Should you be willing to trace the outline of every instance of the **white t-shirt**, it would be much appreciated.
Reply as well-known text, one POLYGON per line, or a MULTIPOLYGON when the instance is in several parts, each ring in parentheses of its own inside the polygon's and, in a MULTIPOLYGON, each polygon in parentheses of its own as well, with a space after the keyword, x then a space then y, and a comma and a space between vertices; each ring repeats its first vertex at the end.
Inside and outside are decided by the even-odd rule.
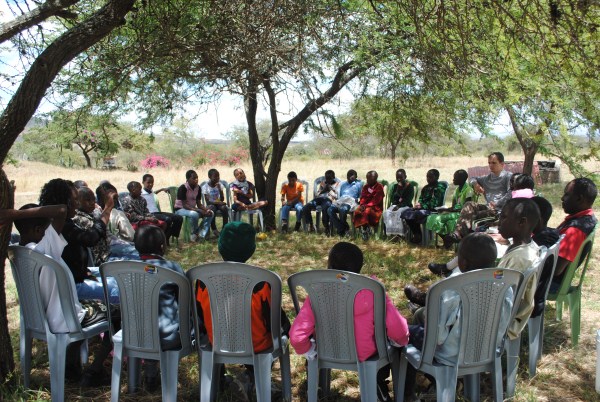
MULTIPOLYGON (((69 332, 61 307, 58 289, 54 272, 50 269, 43 267, 40 273, 40 289, 42 300, 46 308, 46 313, 50 329, 54 333, 64 333, 69 332)), ((68 244, 62 235, 57 233, 51 224, 46 230, 43 239, 38 243, 28 243, 26 247, 50 256, 55 260, 66 267, 66 263, 61 258, 64 247, 68 244)), ((85 312, 78 301, 75 285, 73 281, 72 287, 73 297, 75 301, 75 308, 80 322, 84 319, 85 312)))
POLYGON ((156 204, 155 198, 155 194, 153 193, 149 193, 144 189, 142 189, 141 196, 146 200, 147 208, 150 213, 156 213, 160 212, 156 204))
POLYGON ((208 182, 202 186, 201 191, 203 195, 208 195, 208 199, 212 202, 217 201, 215 200, 220 200, 221 196, 221 192, 222 190, 224 195, 224 190, 221 182, 219 182, 213 187, 209 186, 208 182))

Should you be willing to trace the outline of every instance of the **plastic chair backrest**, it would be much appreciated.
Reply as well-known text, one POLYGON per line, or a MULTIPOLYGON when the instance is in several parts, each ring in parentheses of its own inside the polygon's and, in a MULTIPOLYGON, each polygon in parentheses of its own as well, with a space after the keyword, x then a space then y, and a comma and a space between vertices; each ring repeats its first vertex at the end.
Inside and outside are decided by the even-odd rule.
MULTIPOLYGON (((108 298, 107 291, 106 277, 113 277, 116 281, 118 286, 121 305, 121 318, 123 347, 129 351, 131 355, 138 357, 157 355, 161 350, 159 327, 159 300, 161 287, 166 284, 171 284, 177 286, 177 292, 179 324, 179 332, 183 351, 191 351, 190 330, 190 320, 185 318, 190 316, 190 287, 187 278, 183 275, 167 268, 138 261, 114 261, 101 264, 100 269, 106 298, 108 298)), ((111 329, 111 333, 115 332, 111 329)))
MULTIPOLYGON (((309 185, 308 181, 301 179, 296 180, 299 182, 304 186, 303 196, 306 203, 308 197, 309 191, 309 185)), ((280 187, 279 190, 285 185, 288 184, 288 180, 286 180, 282 182, 280 187)))
POLYGON ((168 186, 169 194, 169 200, 172 214, 173 213, 175 213, 174 205, 177 197, 178 186, 171 186, 169 188, 168 186))
POLYGON ((523 278, 519 284, 514 301, 511 316, 509 323, 512 323, 519 309, 521 302, 522 302, 529 283, 533 281, 537 281, 537 274, 540 267, 544 260, 539 260, 537 264, 529 268, 523 272, 523 278))
POLYGON ((75 300, 73 296, 74 279, 69 268, 50 257, 22 246, 9 246, 9 256, 13 275, 19 296, 19 302, 21 310, 21 316, 26 328, 39 335, 43 335, 50 330, 46 315, 46 310, 41 296, 39 276, 43 267, 50 269, 54 272, 62 310, 69 333, 79 333, 83 331, 75 309, 75 300))
MULTIPOLYGON (((325 180, 325 176, 320 176, 315 179, 313 183, 313 198, 316 198, 318 195, 319 186, 321 182, 325 180)), ((341 181, 340 179, 336 177, 335 180, 336 183, 341 183, 341 181)), ((338 190, 339 192, 339 188, 338 186, 338 190)))
POLYGON ((438 182, 444 185, 445 185, 444 199, 443 202, 442 206, 445 206, 447 201, 448 192, 449 188, 449 183, 446 181, 440 181, 438 182))
POLYGON ((566 296, 574 290, 580 288, 585 276, 595 238, 596 227, 594 230, 590 233, 582 244, 576 257, 567 267, 566 269, 558 292, 552 296, 554 300, 558 296, 566 296))
POLYGON ((310 298, 312 308, 315 318, 315 333, 319 348, 318 359, 339 364, 354 364, 358 362, 354 329, 354 301, 357 293, 363 290, 371 291, 374 296, 375 339, 379 358, 387 356, 387 342, 385 320, 385 288, 380 282, 361 275, 343 271, 329 269, 300 272, 292 275, 288 278, 289 290, 297 313, 300 309, 296 288, 302 287, 310 298))
POLYGON ((459 368, 483 366, 488 365, 498 357, 497 350, 498 332, 503 303, 508 289, 512 287, 514 295, 523 276, 520 272, 508 269, 489 268, 467 272, 444 280, 432 285, 427 294, 425 334, 421 362, 433 365, 437 346, 438 333, 441 308, 440 303, 442 295, 445 291, 455 291, 461 299, 461 329, 458 358, 457 364, 459 368))
POLYGON ((415 181, 410 181, 414 189, 413 205, 417 203, 419 196, 419 184, 415 181))
MULTIPOLYGON (((271 271, 247 264, 232 262, 216 262, 202 265, 190 269, 186 274, 193 290, 197 289, 197 281, 201 281, 206 286, 209 295, 212 321, 213 339, 212 351, 216 354, 235 357, 250 357, 254 355, 251 325, 251 313, 253 289, 258 283, 267 282, 271 288, 270 322, 272 329, 281 328, 281 308, 282 286, 280 277, 271 271)), ((280 331, 273 330, 271 334, 274 349, 279 349, 282 345, 280 331)), ((197 303, 193 303, 195 330, 199 334, 197 303)))
MULTIPOLYGON (((229 185, 226 180, 220 180, 220 182, 224 190, 224 194, 226 202, 227 202, 227 206, 231 206, 231 193, 229 185)), ((202 194, 201 201, 203 205, 206 205, 204 194, 202 194)), ((198 185, 202 190, 202 187, 209 181, 204 181, 198 185)))
POLYGON ((565 235, 561 235, 556 243, 549 248, 548 248, 542 263, 538 272, 538 282, 535 294, 535 305, 531 317, 535 317, 544 312, 546 299, 548 294, 551 282, 558 259, 558 255, 560 244, 565 235))

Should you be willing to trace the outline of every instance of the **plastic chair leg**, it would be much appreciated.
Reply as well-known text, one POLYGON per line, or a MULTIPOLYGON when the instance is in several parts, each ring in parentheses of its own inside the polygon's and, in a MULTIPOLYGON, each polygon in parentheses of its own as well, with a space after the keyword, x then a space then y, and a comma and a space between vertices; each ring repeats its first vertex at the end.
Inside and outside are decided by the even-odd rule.
POLYGON ((179 351, 176 350, 172 351, 161 352, 161 360, 160 367, 161 365, 162 402, 176 402, 177 398, 178 369, 179 363, 179 351))
POLYGON ((358 372, 359 380, 359 385, 361 396, 361 402, 366 402, 373 401, 377 400, 377 363, 370 361, 359 363, 359 368, 358 372))
POLYGON ((457 367, 443 366, 436 366, 435 370, 436 386, 437 401, 451 402, 455 401, 456 390, 457 380, 457 367))
MULTIPOLYGON (((405 386, 408 362, 407 357, 406 359, 404 352, 404 348, 400 353, 399 359, 398 370, 398 374, 397 385, 396 383, 396 379, 393 378, 394 384, 394 396, 396 401, 404 401, 405 386)), ((392 375, 394 371, 394 365, 392 365, 392 375)))
POLYGON ((289 347, 285 345, 284 349, 284 353, 280 357, 280 363, 282 383, 283 395, 284 400, 288 402, 292 402, 291 377, 291 368, 289 351, 289 347))
POLYGON ((128 393, 131 394, 135 393, 141 388, 140 385, 141 358, 132 358, 130 355, 128 358, 128 393))
POLYGON ((327 397, 329 395, 330 389, 331 375, 330 377, 331 372, 331 369, 324 368, 319 370, 319 377, 318 382, 320 389, 321 387, 322 395, 323 397, 327 397))
POLYGON ((30 383, 31 362, 32 344, 32 339, 30 331, 26 330, 23 323, 23 319, 21 316, 21 320, 20 345, 20 354, 21 370, 23 374, 24 382, 24 387, 29 389, 30 383))
POLYGON ((88 361, 89 350, 88 345, 88 340, 86 339, 82 342, 80 350, 80 361, 82 366, 86 364, 88 361))
POLYGON ((115 341, 113 336, 113 358, 111 380, 111 402, 118 402, 119 398, 120 390, 120 380, 122 365, 122 343, 115 341))
POLYGON ((273 359, 271 353, 266 353, 264 354, 259 354, 254 356, 254 371, 256 390, 257 401, 271 402, 271 367, 273 359))
POLYGON ((201 385, 200 402, 209 402, 213 400, 211 395, 213 378, 214 371, 213 362, 213 354, 210 352, 202 352, 201 356, 200 367, 200 381, 201 385))
MULTIPOLYGON (((399 374, 400 369, 399 350, 395 348, 390 351, 389 355, 391 356, 392 361, 390 362, 392 374, 393 392, 394 397, 395 401, 400 401, 399 395, 400 395, 399 389, 400 385, 399 374)), ((404 390, 402 390, 403 395, 404 390)))
POLYGON ((508 398, 514 396, 519 358, 520 347, 521 341, 521 336, 513 340, 507 340, 506 347, 507 364, 506 373, 506 394, 508 398))
POLYGON ((570 314, 572 342, 572 346, 577 346, 579 338, 580 333, 581 311, 581 291, 582 290, 578 289, 568 294, 568 298, 570 314))
POLYGON ((66 334, 57 334, 48 337, 47 341, 50 370, 51 384, 51 397, 52 401, 64 402, 64 392, 65 370, 66 363, 65 358, 66 354, 66 350, 68 343, 68 339, 66 334))
POLYGON ((317 359, 308 360, 308 381, 307 396, 308 402, 317 402, 318 398, 318 389, 319 369, 317 359))
POLYGON ((543 338, 543 311, 539 316, 528 319, 529 347, 529 377, 531 378, 536 375, 536 369, 537 363, 541 357, 541 353, 543 338))
POLYGON ((464 376, 464 395, 469 401, 474 402, 479 401, 480 389, 480 379, 479 374, 473 374, 471 375, 464 376))
POLYGON ((557 297, 556 302, 556 320, 561 322, 562 318, 563 302, 563 298, 561 297, 557 297))
MULTIPOLYGON (((504 399, 503 396, 502 368, 501 359, 499 356, 494 362, 494 371, 491 376, 492 378, 492 384, 494 392, 494 398, 495 402, 503 402, 504 399)), ((479 400, 479 394, 478 394, 475 400, 479 400)), ((479 386, 476 390, 479 391, 479 386)), ((479 375, 477 377, 479 380, 479 375)))

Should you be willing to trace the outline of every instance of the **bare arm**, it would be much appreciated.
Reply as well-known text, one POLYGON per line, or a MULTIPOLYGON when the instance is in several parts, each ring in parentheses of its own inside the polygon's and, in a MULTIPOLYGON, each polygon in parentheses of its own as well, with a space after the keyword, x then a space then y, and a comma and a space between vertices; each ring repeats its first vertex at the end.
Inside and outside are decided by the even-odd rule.
POLYGON ((67 214, 67 209, 66 205, 51 205, 47 206, 41 206, 24 210, 4 209, 0 209, 0 226, 11 223, 15 220, 43 217, 52 219, 52 224, 57 233, 61 233, 63 226, 64 226, 67 214))
POLYGON ((558 257, 557 264, 555 269, 554 276, 559 276, 564 273, 564 272, 570 263, 571 262, 567 260, 562 257, 558 257))

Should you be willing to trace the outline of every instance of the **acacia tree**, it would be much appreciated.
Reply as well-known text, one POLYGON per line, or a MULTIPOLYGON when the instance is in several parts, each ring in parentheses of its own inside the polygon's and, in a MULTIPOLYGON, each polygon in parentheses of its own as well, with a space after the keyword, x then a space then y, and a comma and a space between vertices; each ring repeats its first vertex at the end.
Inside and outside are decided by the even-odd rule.
MULTIPOLYGON (((34 114, 46 92, 61 69, 77 55, 104 37, 115 28, 123 24, 125 16, 132 8, 136 0, 107 0, 99 6, 92 2, 91 11, 70 23, 70 28, 65 30, 44 47, 29 66, 17 89, 0 115, 0 167, 5 160, 12 145, 27 123, 34 114)), ((4 382, 8 375, 14 368, 13 352, 8 329, 5 287, 5 263, 11 226, 7 225, 0 228, 0 382, 4 382)), ((71 2, 52 1, 47 4, 58 4, 58 12, 48 13, 37 19, 22 18, 23 22, 9 23, 10 30, 2 32, 2 40, 17 35, 40 21, 53 15, 60 15, 71 2)), ((5 172, 0 168, 0 208, 12 208, 14 204, 14 197, 5 172)), ((23 16, 16 15, 17 20, 23 16)), ((43 7, 44 3, 38 7, 43 7)))

